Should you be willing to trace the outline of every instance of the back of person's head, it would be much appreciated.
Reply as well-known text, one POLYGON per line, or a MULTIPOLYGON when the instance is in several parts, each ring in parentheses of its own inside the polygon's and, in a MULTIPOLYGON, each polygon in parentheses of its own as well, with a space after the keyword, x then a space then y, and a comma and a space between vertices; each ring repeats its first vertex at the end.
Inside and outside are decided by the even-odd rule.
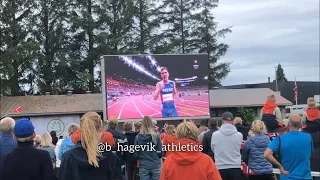
POLYGON ((115 117, 110 117, 112 118, 108 119, 108 128, 112 129, 116 129, 118 125, 118 119, 115 117))
POLYGON ((131 132, 132 130, 132 122, 125 122, 123 125, 123 130, 126 132, 131 132))
POLYGON ((189 139, 194 141, 198 141, 198 130, 197 126, 193 123, 189 122, 182 122, 184 123, 180 123, 177 127, 177 130, 176 135, 177 139, 189 139))
POLYGON ((6 118, 1 119, 0 124, 0 133, 13 133, 13 131, 15 124, 15 120, 9 117, 4 117, 6 118))
POLYGON ((70 136, 79 128, 78 124, 74 123, 70 123, 72 124, 69 124, 68 129, 68 136, 70 136))
POLYGON ((316 102, 314 98, 313 97, 309 97, 307 100, 307 104, 309 108, 310 106, 312 108, 316 106, 316 102))
POLYGON ((267 100, 272 102, 276 102, 276 99, 274 94, 271 94, 267 96, 267 100))
POLYGON ((165 130, 166 135, 175 135, 176 133, 176 129, 174 125, 168 125, 165 129, 165 130))
POLYGON ((13 132, 14 133, 14 137, 16 141, 21 143, 26 142, 33 142, 33 141, 36 136, 36 134, 34 130, 35 129, 32 123, 29 119, 23 118, 17 121, 16 121, 13 132))
POLYGON ((252 123, 252 125, 251 130, 250 130, 252 134, 250 134, 250 136, 255 135, 261 134, 265 134, 266 132, 266 127, 263 121, 259 120, 254 120, 252 123))
POLYGON ((234 121, 233 116, 234 115, 230 112, 225 112, 224 114, 223 112, 222 119, 222 123, 225 124, 233 124, 233 119, 234 121))
POLYGON ((199 123, 197 123, 195 124, 197 128, 200 128, 201 126, 201 124, 199 123))
POLYGON ((97 158, 102 154, 98 151, 97 146, 101 140, 101 135, 100 133, 102 129, 102 121, 101 117, 98 113, 94 112, 87 112, 81 117, 80 122, 80 130, 82 147, 86 150, 87 155, 89 164, 99 168, 99 164, 97 158))
POLYGON ((218 120, 214 118, 209 118, 208 122, 208 126, 211 128, 217 128, 218 124, 218 120))
POLYGON ((155 131, 154 124, 153 126, 152 120, 149 116, 145 116, 142 121, 141 124, 141 128, 140 133, 143 134, 149 134, 152 136, 152 140, 155 144, 156 142, 156 135, 157 135, 155 131))
POLYGON ((241 117, 235 117, 234 120, 234 124, 242 124, 242 120, 241 117))
POLYGON ((56 137, 56 131, 51 131, 50 134, 52 138, 56 137))
POLYGON ((47 132, 45 132, 41 137, 41 144, 40 144, 42 147, 53 146, 52 142, 52 138, 50 134, 47 132))
POLYGON ((289 116, 288 127, 289 131, 292 130, 297 130, 301 128, 302 126, 302 117, 298 114, 293 114, 289 116))
POLYGON ((40 135, 36 135, 36 138, 35 136, 34 141, 36 145, 40 145, 41 143, 41 136, 40 135))
POLYGON ((141 127, 141 123, 142 122, 138 121, 134 123, 135 130, 136 132, 140 131, 141 127))

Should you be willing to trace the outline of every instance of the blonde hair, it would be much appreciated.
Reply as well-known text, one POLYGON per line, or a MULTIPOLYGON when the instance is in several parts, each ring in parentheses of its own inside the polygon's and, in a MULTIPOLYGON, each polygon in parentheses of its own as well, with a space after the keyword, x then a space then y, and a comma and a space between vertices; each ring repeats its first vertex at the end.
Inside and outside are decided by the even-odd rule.
POLYGON ((34 141, 34 137, 32 134, 31 136, 23 138, 19 138, 15 136, 15 140, 18 142, 27 142, 34 141))
POLYGON ((132 130, 132 122, 126 122, 123 124, 123 128, 125 132, 128 132, 132 130))
POLYGON ((68 136, 70 136, 80 127, 75 123, 71 123, 70 125, 69 123, 68 130, 68 136))
POLYGON ((35 139, 34 137, 34 142, 38 144, 42 143, 41 142, 41 136, 40 135, 36 135, 35 139))
POLYGON ((87 155, 89 164, 99 168, 99 164, 97 158, 101 156, 101 153, 98 151, 97 146, 100 142, 101 141, 101 137, 100 133, 102 128, 102 120, 99 114, 95 112, 88 112, 82 116, 80 120, 80 130, 82 147, 86 150, 87 155))
POLYGON ((45 132, 41 137, 41 141, 40 145, 43 147, 49 146, 53 146, 52 142, 52 138, 50 134, 51 133, 45 132))
POLYGON ((307 105, 310 107, 315 107, 316 106, 316 102, 314 98, 313 97, 309 97, 307 100, 307 105))
POLYGON ((272 95, 268 95, 267 98, 268 101, 276 102, 276 99, 274 94, 270 94, 272 95))
POLYGON ((168 125, 165 129, 165 133, 168 135, 175 135, 176 133, 176 129, 174 125, 168 125))
POLYGON ((264 134, 266 130, 266 127, 263 121, 259 120, 255 120, 252 122, 251 133, 255 135, 258 134, 264 134))
POLYGON ((141 129, 141 122, 135 122, 134 124, 136 132, 137 131, 141 129))
POLYGON ((154 142, 156 145, 156 138, 157 134, 156 133, 153 125, 152 120, 149 116, 145 116, 142 121, 141 123, 141 127, 140 134, 150 134, 152 137, 153 144, 154 142))
POLYGON ((115 117, 111 117, 108 121, 107 123, 109 124, 107 124, 108 128, 115 129, 117 127, 118 123, 118 119, 115 117))
POLYGON ((184 139, 182 138, 190 139, 196 141, 198 140, 198 129, 194 123, 188 122, 183 122, 178 125, 176 135, 177 139, 184 139))

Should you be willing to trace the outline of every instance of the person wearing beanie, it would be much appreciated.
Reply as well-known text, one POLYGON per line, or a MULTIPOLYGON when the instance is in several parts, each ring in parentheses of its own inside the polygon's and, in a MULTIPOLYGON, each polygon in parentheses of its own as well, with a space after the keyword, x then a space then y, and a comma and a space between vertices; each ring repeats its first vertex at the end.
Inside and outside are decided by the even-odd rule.
POLYGON ((48 152, 46 151, 35 148, 33 140, 36 136, 32 122, 28 119, 23 118, 17 121, 14 127, 14 139, 18 142, 18 147, 6 155, 1 163, 0 168, 0 180, 13 180, 17 179, 30 180, 56 180, 53 169, 51 158, 48 152))
POLYGON ((242 179, 241 163, 240 145, 243 139, 243 135, 239 132, 237 130, 233 123, 234 118, 231 112, 225 112, 222 116, 222 126, 216 131, 212 134, 211 143, 211 147, 214 157, 215 163, 218 169, 223 180, 227 180, 242 179))

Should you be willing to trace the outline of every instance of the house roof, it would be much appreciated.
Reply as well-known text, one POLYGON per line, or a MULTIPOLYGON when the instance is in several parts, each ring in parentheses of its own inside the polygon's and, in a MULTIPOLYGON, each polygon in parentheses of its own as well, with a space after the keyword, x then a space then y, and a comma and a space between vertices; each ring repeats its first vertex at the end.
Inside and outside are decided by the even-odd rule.
POLYGON ((268 88, 254 88, 252 89, 222 89, 210 90, 210 105, 212 108, 217 107, 221 108, 222 107, 261 107, 265 104, 267 96, 271 94, 275 94, 278 106, 283 106, 292 105, 292 102, 289 101, 268 88))
POLYGON ((17 96, 1 97, 0 104, 0 111, 1 117, 8 113, 8 116, 14 117, 19 116, 37 116, 41 115, 64 114, 78 114, 85 113, 91 111, 102 112, 103 107, 102 94, 73 94, 68 96, 66 95, 54 95, 32 96, 17 96), (22 108, 22 112, 19 114, 12 111, 20 106, 22 108))
MULTIPOLYGON (((17 96, 1 97, 0 104, 0 113, 1 117, 7 114, 12 117, 27 116, 34 116, 58 114, 78 114, 85 113, 89 111, 102 112, 103 110, 103 99, 102 94, 73 94, 68 96, 66 95, 55 95, 33 96, 17 96), (20 106, 22 108, 22 112, 19 114, 12 111, 20 106)), ((267 88, 259 88, 257 89, 222 89, 210 90, 210 106, 214 108, 215 107, 246 107, 263 106, 266 100, 267 95, 275 92, 267 88)), ((293 105, 292 103, 284 98, 276 94, 277 102, 279 106, 293 105)))

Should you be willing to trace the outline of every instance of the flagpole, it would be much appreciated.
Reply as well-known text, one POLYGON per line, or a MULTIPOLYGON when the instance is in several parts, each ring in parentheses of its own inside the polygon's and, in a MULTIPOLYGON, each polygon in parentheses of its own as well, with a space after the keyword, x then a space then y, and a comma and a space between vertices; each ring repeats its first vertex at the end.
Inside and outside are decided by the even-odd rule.
MULTIPOLYGON (((298 105, 298 93, 296 93, 296 105, 298 105)), ((296 88, 297 88, 296 76, 295 78, 295 84, 296 88)), ((296 90, 296 91, 297 91, 298 90, 296 90)))

